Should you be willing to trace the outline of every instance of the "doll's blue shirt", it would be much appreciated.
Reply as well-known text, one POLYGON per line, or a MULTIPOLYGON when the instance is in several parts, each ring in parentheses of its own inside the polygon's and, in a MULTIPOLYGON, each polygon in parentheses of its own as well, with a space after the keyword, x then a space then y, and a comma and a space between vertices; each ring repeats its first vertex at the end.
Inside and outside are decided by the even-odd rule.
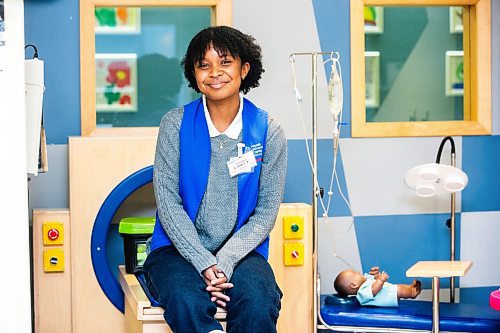
POLYGON ((382 289, 378 292, 376 296, 373 296, 372 290, 372 286, 375 281, 374 276, 365 273, 364 275, 367 279, 360 287, 356 295, 356 299, 357 298, 361 305, 375 306, 388 307, 398 307, 397 285, 386 282, 383 285, 382 289))

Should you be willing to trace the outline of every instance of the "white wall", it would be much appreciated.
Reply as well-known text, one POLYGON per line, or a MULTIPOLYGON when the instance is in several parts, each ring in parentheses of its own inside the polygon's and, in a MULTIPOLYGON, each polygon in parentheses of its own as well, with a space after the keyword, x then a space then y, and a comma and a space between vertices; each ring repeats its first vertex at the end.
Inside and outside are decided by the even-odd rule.
POLYGON ((0 168, 0 183, 2 187, 0 202, 2 233, 2 252, 3 262, 0 269, 1 300, 0 305, 0 330, 4 333, 23 333, 31 332, 31 311, 29 237, 29 230, 27 200, 26 149, 25 135, 24 82, 24 5, 23 0, 5 0, 5 30, 4 35, 6 42, 5 46, 0 46, 0 168))
MULTIPOLYGON (((297 77, 297 85, 303 100, 301 107, 306 129, 305 134, 302 126, 296 105, 292 82, 292 71, 288 56, 292 53, 303 52, 315 52, 322 51, 317 30, 317 26, 312 1, 308 0, 294 0, 292 7, 287 0, 255 0, 251 1, 243 0, 233 0, 233 26, 243 32, 253 36, 262 49, 263 55, 263 64, 266 71, 260 82, 261 86, 251 91, 248 96, 258 106, 264 109, 280 122, 288 139, 301 139, 311 136, 311 97, 312 67, 311 56, 297 56, 295 61, 297 77)), ((317 56, 318 66, 317 82, 318 86, 318 111, 318 124, 332 124, 328 126, 322 126, 318 128, 318 138, 330 138, 333 121, 329 111, 327 96, 328 89, 326 76, 322 58, 317 56)))

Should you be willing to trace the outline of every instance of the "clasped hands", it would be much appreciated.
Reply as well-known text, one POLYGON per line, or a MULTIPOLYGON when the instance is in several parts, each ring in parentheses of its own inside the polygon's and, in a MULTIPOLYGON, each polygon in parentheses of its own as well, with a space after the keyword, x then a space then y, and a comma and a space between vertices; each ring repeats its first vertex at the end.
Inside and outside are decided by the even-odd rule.
POLYGON ((222 307, 226 307, 226 303, 230 301, 230 299, 225 293, 226 289, 232 288, 233 284, 228 282, 227 278, 223 271, 217 268, 217 265, 213 265, 205 270, 203 273, 204 279, 207 286, 206 289, 211 295, 211 301, 222 307))
POLYGON ((383 282, 385 282, 388 280, 389 276, 385 271, 380 272, 379 267, 371 267, 369 273, 370 275, 374 276, 375 279, 380 280, 383 282))

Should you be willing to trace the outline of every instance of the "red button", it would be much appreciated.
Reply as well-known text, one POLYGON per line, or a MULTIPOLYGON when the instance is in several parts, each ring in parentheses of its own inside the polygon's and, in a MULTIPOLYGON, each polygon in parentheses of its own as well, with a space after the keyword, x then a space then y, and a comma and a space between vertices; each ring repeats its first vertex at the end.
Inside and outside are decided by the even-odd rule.
POLYGON ((299 256, 299 255, 298 251, 294 250, 295 251, 291 251, 293 252, 291 253, 293 258, 298 258, 299 256))
POLYGON ((47 235, 50 240, 55 240, 59 237, 59 233, 58 229, 52 228, 48 230, 47 235))

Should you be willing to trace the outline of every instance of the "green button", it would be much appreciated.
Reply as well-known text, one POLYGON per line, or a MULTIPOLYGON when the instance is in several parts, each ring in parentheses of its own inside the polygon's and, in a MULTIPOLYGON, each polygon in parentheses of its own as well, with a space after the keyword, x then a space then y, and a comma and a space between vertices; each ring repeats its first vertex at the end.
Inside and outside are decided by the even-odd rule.
POLYGON ((295 224, 293 224, 292 226, 291 224, 291 229, 293 232, 297 232, 299 229, 299 225, 295 224))

